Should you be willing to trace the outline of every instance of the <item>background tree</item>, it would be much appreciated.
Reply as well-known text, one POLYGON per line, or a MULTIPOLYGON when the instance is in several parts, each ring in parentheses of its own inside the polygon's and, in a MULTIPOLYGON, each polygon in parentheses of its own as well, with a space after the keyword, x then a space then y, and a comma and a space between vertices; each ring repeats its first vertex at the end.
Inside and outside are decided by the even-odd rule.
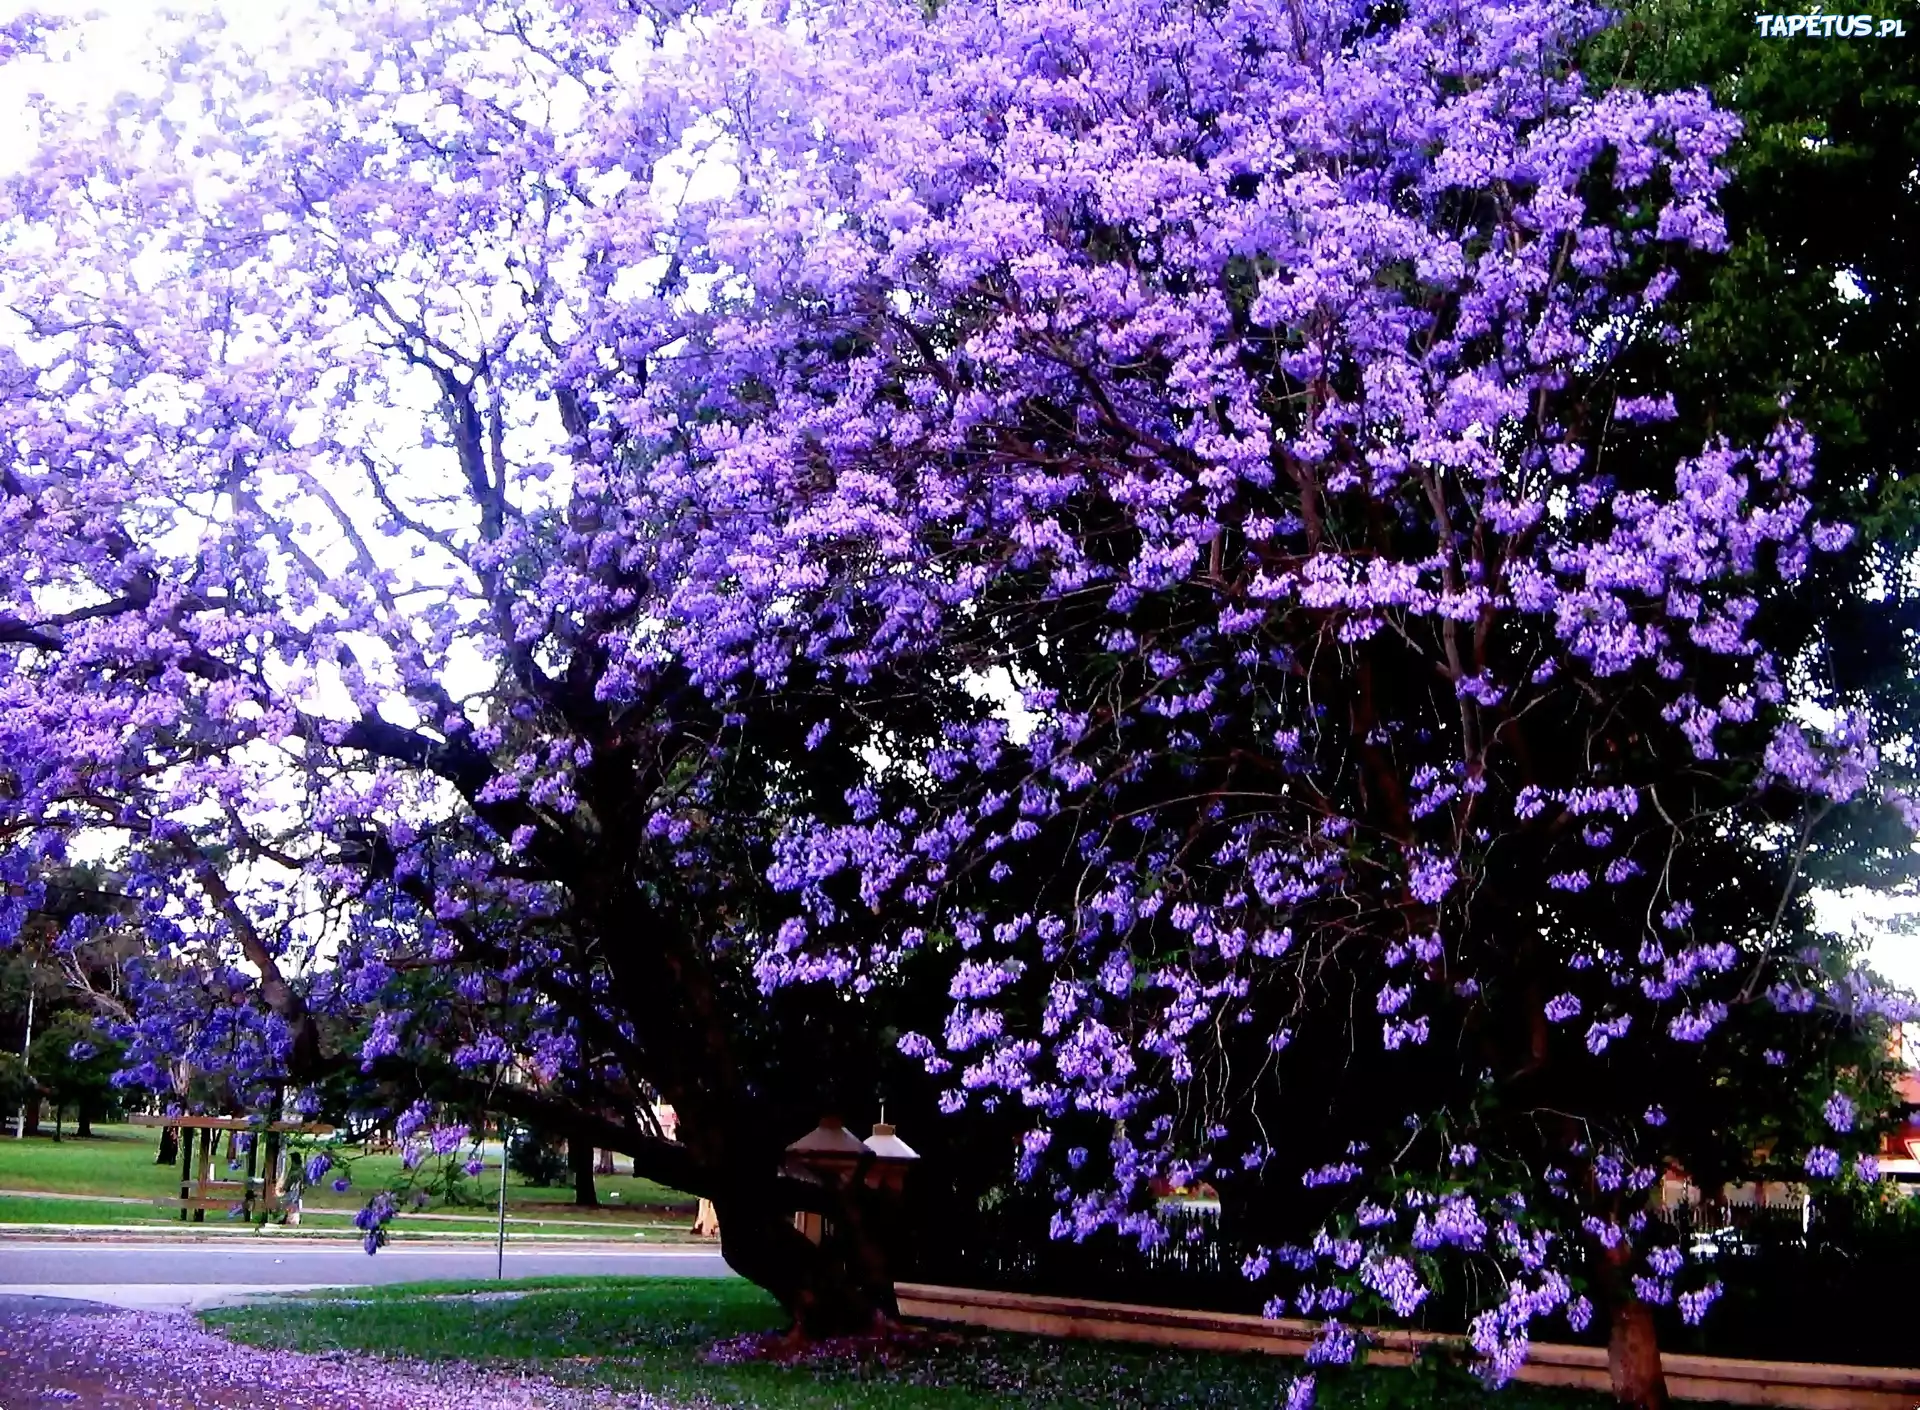
MULTIPOLYGON (((1768 598, 1762 609, 1783 657, 1821 681, 1832 697, 1869 716, 1909 777, 1916 726, 1916 611, 1912 565, 1920 524, 1914 467, 1920 464, 1920 407, 1900 391, 1917 372, 1920 294, 1902 233, 1920 219, 1920 191, 1908 177, 1920 159, 1920 59, 1911 45, 1875 42, 1788 46, 1760 35, 1749 14, 1726 2, 1686 5, 1654 0, 1632 7, 1620 24, 1595 37, 1593 70, 1650 89, 1706 87, 1743 125, 1726 159, 1731 179, 1721 197, 1729 232, 1727 253, 1691 269, 1677 293, 1675 316, 1687 335, 1668 347, 1650 343, 1635 350, 1630 375, 1674 390, 1679 414, 1666 428, 1666 446, 1675 451, 1716 432, 1751 439, 1773 422, 1784 399, 1819 443, 1819 474, 1810 491, 1821 514, 1861 528, 1845 552, 1816 561, 1811 582, 1768 598)), ((1805 875, 1835 888, 1911 889, 1915 860, 1911 833, 1883 808, 1842 805, 1831 809, 1807 835, 1805 875)))
POLYGON ((92 1122, 105 1117, 116 1104, 115 1076, 124 1057, 122 1046, 101 1032, 91 1017, 72 1010, 63 1010, 51 1016, 45 1027, 37 1031, 31 1049, 31 1072, 53 1106, 57 1140, 63 1115, 71 1109, 75 1118, 75 1134, 83 1139, 92 1137, 92 1122))
POLYGON ((20 1057, 10 1053, 0 1053, 0 1119, 9 1121, 30 1106, 37 1109, 41 1095, 39 1086, 20 1057))

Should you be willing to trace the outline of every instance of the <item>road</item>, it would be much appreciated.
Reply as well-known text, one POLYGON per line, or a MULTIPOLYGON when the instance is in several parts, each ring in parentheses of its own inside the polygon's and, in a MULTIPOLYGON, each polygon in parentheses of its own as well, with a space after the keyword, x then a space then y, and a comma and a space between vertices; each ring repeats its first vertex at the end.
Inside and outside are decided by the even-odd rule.
MULTIPOLYGON (((484 1246, 437 1247, 391 1246, 370 1257, 353 1244, 233 1239, 214 1243, 109 1243, 0 1241, 0 1295, 57 1296, 109 1303, 123 1307, 199 1307, 251 1292, 433 1280, 492 1278, 496 1251, 484 1246)), ((546 1276, 728 1276, 727 1267, 711 1248, 633 1250, 623 1246, 510 1246, 504 1259, 507 1278, 546 1276)))

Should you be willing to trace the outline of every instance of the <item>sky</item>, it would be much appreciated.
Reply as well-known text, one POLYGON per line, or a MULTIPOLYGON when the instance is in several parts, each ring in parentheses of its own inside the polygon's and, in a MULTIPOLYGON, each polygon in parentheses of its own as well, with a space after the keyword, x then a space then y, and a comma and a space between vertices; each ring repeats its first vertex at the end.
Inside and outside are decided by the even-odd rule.
MULTIPOLYGON (((22 100, 30 85, 42 85, 52 97, 103 96, 141 84, 141 59, 152 51, 143 41, 149 25, 165 11, 219 16, 235 38, 268 40, 280 26, 287 7, 276 0, 93 0, 0 0, 0 23, 28 12, 78 17, 93 16, 83 31, 91 57, 83 64, 53 68, 44 64, 16 65, 0 70, 0 170, 12 165, 30 135, 22 100)), ((1861 891, 1816 894, 1816 915, 1823 928, 1860 937, 1867 945, 1870 962, 1884 977, 1902 986, 1920 992, 1920 934, 1901 934, 1900 920, 1920 918, 1920 898, 1861 891)))

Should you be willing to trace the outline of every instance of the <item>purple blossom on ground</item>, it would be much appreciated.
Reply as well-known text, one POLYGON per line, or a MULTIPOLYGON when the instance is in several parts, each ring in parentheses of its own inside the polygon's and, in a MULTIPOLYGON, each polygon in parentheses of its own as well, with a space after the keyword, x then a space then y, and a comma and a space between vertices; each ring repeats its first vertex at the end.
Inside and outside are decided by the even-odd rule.
MULTIPOLYGON (((335 1410, 343 1404, 378 1410, 558 1410, 608 1404, 605 1394, 564 1387, 539 1376, 493 1367, 484 1369, 459 1362, 423 1363, 383 1357, 307 1353, 234 1344, 208 1331, 182 1313, 101 1311, 84 1315, 0 1314, 0 1339, 7 1346, 11 1376, 31 1379, 43 1394, 87 1404, 138 1404, 151 1410, 196 1410, 202 1406, 268 1402, 292 1410, 335 1410)), ((665 1402, 628 1392, 619 1401, 638 1410, 671 1410, 665 1402)))

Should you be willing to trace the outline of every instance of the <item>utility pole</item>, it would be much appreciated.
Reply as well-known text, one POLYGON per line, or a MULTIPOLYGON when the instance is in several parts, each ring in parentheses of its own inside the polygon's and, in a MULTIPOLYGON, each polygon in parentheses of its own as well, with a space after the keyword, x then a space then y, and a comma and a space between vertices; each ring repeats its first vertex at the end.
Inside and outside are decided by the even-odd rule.
MULTIPOLYGON (((32 973, 29 969, 27 1014, 26 1021, 26 1034, 22 1052, 23 1067, 30 1073, 30 1052, 33 1033, 35 994, 32 973)), ((16 1130, 16 1140, 23 1140, 25 1132, 25 1117, 27 1113, 27 1106, 24 1102, 18 1114, 16 1130)))
POLYGON ((496 1254, 496 1280, 504 1279, 504 1247, 506 1235, 507 1158, 510 1139, 508 1124, 504 1119, 501 1124, 501 1159, 498 1201, 498 1228, 496 1254))

